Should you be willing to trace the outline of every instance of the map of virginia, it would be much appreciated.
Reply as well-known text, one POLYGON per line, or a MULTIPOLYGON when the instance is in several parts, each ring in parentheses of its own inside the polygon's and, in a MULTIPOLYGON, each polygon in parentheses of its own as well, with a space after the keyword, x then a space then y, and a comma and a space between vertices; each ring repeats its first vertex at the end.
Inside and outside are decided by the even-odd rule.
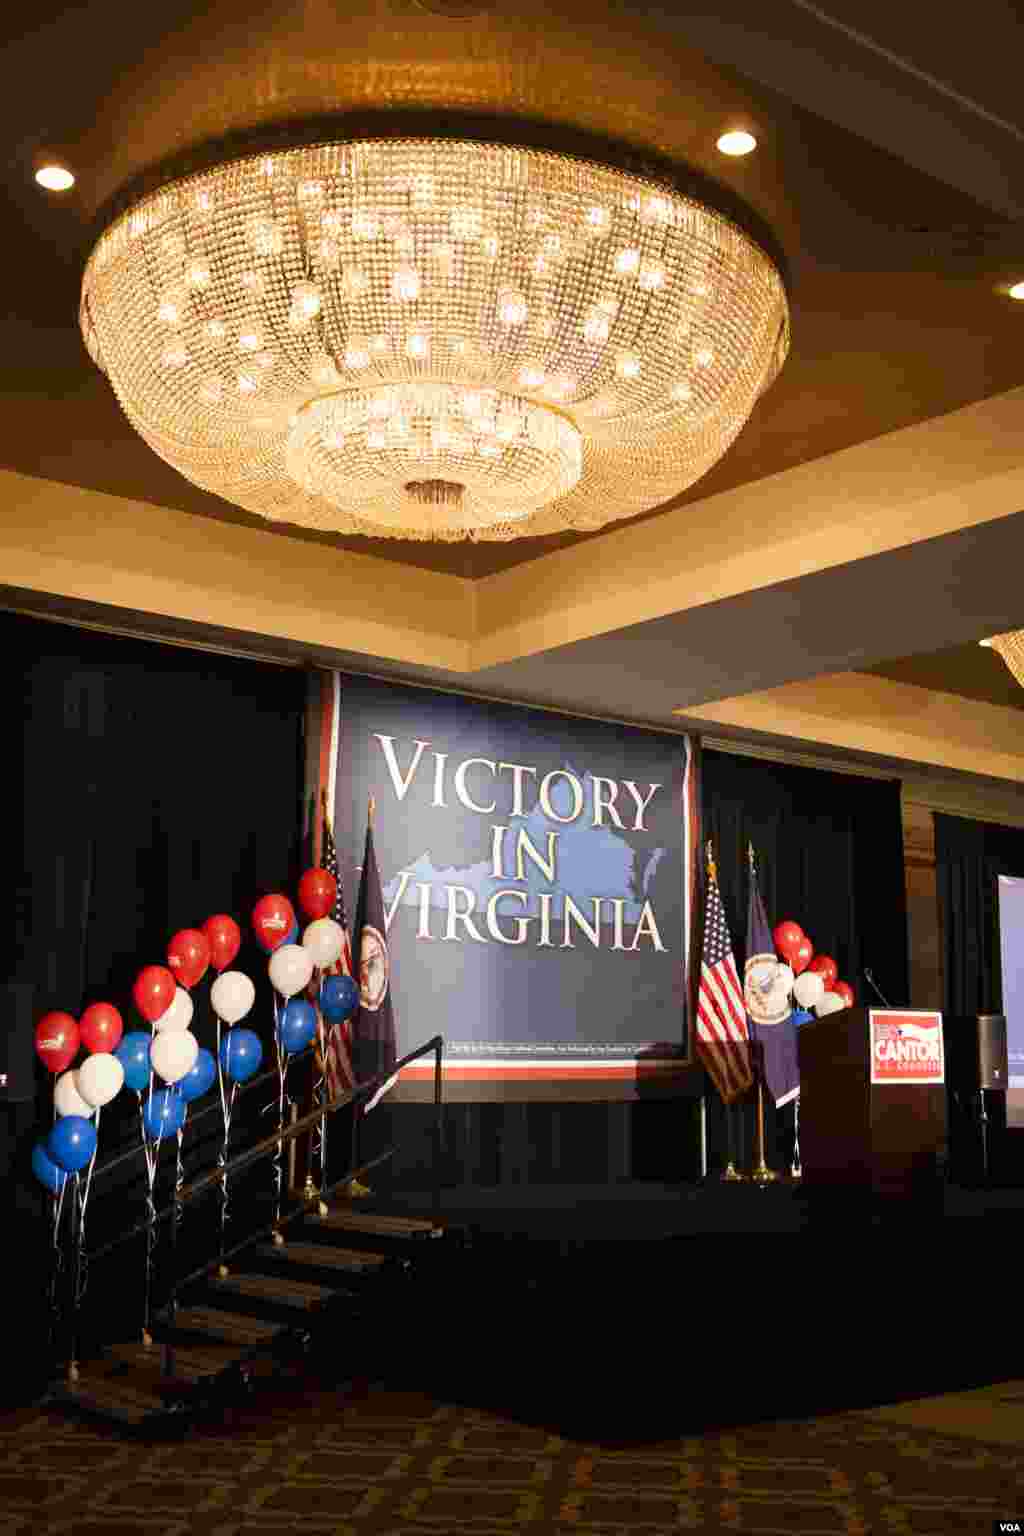
MULTIPOLYGON (((539 802, 526 818, 509 817, 501 854, 505 876, 496 879, 489 857, 465 867, 436 868, 427 850, 405 867, 409 874, 401 904, 418 907, 420 884, 431 885, 431 905, 443 908, 448 906, 447 886, 461 885, 475 892, 477 909, 483 908, 497 891, 511 889, 528 892, 528 907, 517 901, 497 901, 498 915, 538 916, 540 894, 551 894, 554 917, 563 916, 566 895, 585 911, 594 896, 625 900, 624 921, 637 924, 655 872, 667 851, 663 846, 652 850, 645 861, 637 891, 637 855, 626 840, 609 826, 593 826, 594 785, 591 775, 576 775, 584 785, 585 807, 583 815, 568 825, 546 817, 539 802), (515 849, 521 827, 542 858, 547 858, 549 833, 555 833, 555 883, 550 883, 530 859, 524 860, 524 880, 515 879, 515 849)), ((569 786, 560 782, 552 787, 551 805, 558 813, 568 815, 573 808, 569 786)), ((389 909, 399 891, 401 870, 384 888, 384 901, 389 909)))

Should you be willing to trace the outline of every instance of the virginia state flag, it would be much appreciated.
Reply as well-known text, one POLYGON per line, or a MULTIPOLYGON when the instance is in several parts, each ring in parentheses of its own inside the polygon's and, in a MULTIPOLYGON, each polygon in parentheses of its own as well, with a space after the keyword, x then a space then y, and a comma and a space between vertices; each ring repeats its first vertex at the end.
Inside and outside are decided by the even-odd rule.
MULTIPOLYGON (((391 989, 391 973, 383 898, 373 839, 372 808, 367 827, 365 849, 356 909, 353 950, 356 968, 354 977, 360 989, 360 1004, 353 1022, 351 1045, 352 1065, 357 1085, 389 1071, 398 1059, 391 989)), ((393 1076, 379 1088, 366 1104, 364 1112, 368 1113, 398 1079, 393 1076)))
POLYGON ((777 1106, 785 1105, 799 1094, 797 1031, 789 998, 773 985, 779 966, 755 873, 752 866, 750 878, 744 992, 750 1038, 755 1044, 755 1060, 759 1065, 765 1087, 777 1106))

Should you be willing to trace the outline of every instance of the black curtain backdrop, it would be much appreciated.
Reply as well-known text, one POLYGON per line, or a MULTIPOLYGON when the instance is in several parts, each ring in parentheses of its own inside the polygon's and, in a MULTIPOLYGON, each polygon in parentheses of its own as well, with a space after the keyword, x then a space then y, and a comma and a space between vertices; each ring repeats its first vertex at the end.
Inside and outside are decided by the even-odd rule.
POLYGON ((943 1012, 955 1017, 1002 1010, 996 880, 999 875, 1024 877, 1024 830, 945 815, 935 814, 935 850, 944 962, 943 1012))
MULTIPOLYGON (((120 1008, 127 1030, 145 1027, 130 1004, 131 984, 143 963, 164 963, 169 936, 221 910, 233 914, 246 936, 237 965, 253 977, 259 990, 251 1021, 270 1048, 271 996, 265 958, 249 937, 249 913, 260 894, 293 887, 301 866, 304 673, 90 632, 13 615, 0 615, 7 707, 7 764, 14 791, 6 810, 10 845, 4 878, 15 908, 3 929, 4 1028, 9 1062, 30 1060, 35 1098, 8 1104, 0 1113, 0 1182, 11 1175, 26 1238, 39 1226, 45 1200, 27 1171, 32 1142, 52 1119, 52 1081, 33 1060, 30 1040, 35 1021, 52 1008, 78 1014, 91 1001, 105 998, 120 1008)), ((103 1116, 101 1156, 137 1134, 132 1095, 123 1092, 103 1116)), ((195 1033, 206 1047, 214 1044, 206 981, 197 990, 195 1033)))
MULTIPOLYGON (((752 842, 757 856, 759 884, 770 924, 791 918, 801 926, 819 953, 831 954, 861 1004, 872 1000, 861 970, 866 964, 893 1005, 909 1002, 905 881, 899 783, 786 765, 709 750, 703 753, 702 797, 703 837, 713 841, 720 887, 739 968, 744 963, 749 882, 747 848, 752 842)), ((781 1172, 790 1166, 794 1109, 787 1105, 777 1117, 772 1106, 766 1106, 766 1142, 768 1163, 781 1172)), ((723 1166, 726 1150, 725 1115, 716 1092, 708 1082, 709 1167, 723 1166)), ((753 1109, 747 1105, 737 1116, 738 1156, 747 1167, 752 1157, 753 1109)))

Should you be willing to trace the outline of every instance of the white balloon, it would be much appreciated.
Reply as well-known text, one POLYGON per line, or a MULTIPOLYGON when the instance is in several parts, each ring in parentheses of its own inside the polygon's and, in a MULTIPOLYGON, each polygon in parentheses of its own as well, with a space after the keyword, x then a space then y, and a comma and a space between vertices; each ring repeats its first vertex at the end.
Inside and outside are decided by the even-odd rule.
POLYGON ((59 1116, 75 1115, 90 1119, 93 1113, 93 1107, 80 1093, 77 1082, 77 1071, 68 1070, 57 1077, 54 1086, 54 1104, 59 1116))
POLYGON ((801 1008, 809 1009, 819 1002, 824 994, 824 981, 818 972, 806 971, 796 978, 793 989, 795 999, 801 1008))
POLYGON ((841 996, 831 992, 826 992, 815 1005, 814 1010, 818 1018, 827 1016, 832 1013, 841 1011, 847 1006, 841 996))
POLYGON ((153 1024, 154 1031, 183 1030, 190 1027, 194 1013, 194 1002, 185 988, 177 987, 173 1001, 168 1008, 153 1024))
POLYGON ((251 1010, 255 1001, 255 986, 249 977, 238 971, 227 971, 218 977, 211 989, 211 1005, 223 1022, 232 1025, 244 1018, 251 1010))
POLYGON ((792 994, 795 981, 794 972, 788 964, 780 963, 771 990, 784 992, 787 997, 792 994))
POLYGON ((287 999, 302 991, 308 984, 312 976, 314 962, 308 950, 298 944, 284 945, 272 954, 268 968, 271 981, 278 993, 287 999))
POLYGON ((306 928, 302 938, 302 945, 309 952, 315 966, 324 969, 334 964, 341 955, 343 946, 343 932, 340 924, 327 916, 311 922, 306 928))
POLYGON ((107 1053, 95 1053, 87 1058, 77 1072, 77 1085, 80 1095, 91 1107, 100 1108, 111 1102, 124 1084, 124 1070, 122 1064, 114 1055, 107 1053))
POLYGON ((151 1044, 151 1060, 154 1071, 168 1084, 175 1084, 190 1071, 197 1060, 199 1048, 197 1040, 189 1031, 169 1030, 157 1035, 151 1044))

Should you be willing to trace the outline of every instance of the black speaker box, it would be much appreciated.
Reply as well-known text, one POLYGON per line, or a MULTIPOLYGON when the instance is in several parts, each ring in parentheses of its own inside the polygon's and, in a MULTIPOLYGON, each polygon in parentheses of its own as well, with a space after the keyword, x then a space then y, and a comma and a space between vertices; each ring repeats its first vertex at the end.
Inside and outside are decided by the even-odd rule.
POLYGON ((0 1104, 32 1100, 36 1092, 33 1009, 35 989, 31 984, 11 983, 0 987, 0 1104))
POLYGON ((979 1089, 1005 1091, 1008 1085, 1008 1053, 1005 1015, 999 1014, 980 1014, 966 1017, 946 1016, 943 1023, 947 1082, 951 1090, 965 1094, 977 1093, 979 1089))

